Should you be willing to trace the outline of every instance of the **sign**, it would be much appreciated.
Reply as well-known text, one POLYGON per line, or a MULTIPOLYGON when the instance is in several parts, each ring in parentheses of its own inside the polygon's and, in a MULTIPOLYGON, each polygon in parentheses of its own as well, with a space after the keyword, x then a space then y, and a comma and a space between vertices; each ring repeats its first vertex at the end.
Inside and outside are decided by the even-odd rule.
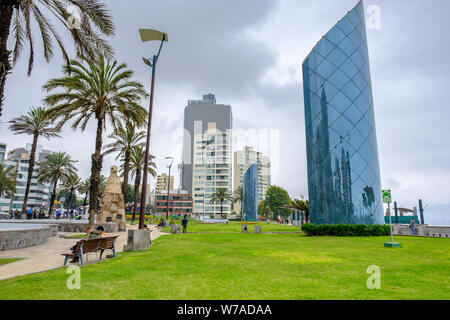
POLYGON ((383 203, 392 203, 392 201, 391 190, 389 189, 385 190, 382 190, 382 199, 383 203))
POLYGON ((65 197, 60 197, 60 202, 64 203, 65 201, 65 197))

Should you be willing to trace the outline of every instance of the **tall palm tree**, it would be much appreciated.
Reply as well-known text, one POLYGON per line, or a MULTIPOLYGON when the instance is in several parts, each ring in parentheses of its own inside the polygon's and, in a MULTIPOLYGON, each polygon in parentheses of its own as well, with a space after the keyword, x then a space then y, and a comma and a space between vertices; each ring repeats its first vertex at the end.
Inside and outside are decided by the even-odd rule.
POLYGON ((234 203, 239 202, 240 202, 241 220, 242 222, 244 219, 243 205, 244 197, 243 186, 239 186, 235 191, 234 193, 233 200, 234 203))
MULTIPOLYGON (((141 182, 141 178, 142 172, 145 162, 145 150, 143 146, 136 146, 132 151, 130 158, 130 174, 135 177, 134 188, 134 204, 133 209, 132 220, 131 224, 134 224, 136 217, 137 208, 138 200, 139 187, 141 182)), ((149 161, 148 169, 148 173, 154 177, 156 176, 156 165, 153 161, 149 161)), ((149 160, 154 159, 155 156, 149 155, 149 160)), ((121 171, 124 172, 124 163, 121 166, 121 171)))
POLYGON ((85 195, 84 197, 83 206, 83 213, 84 211, 84 207, 86 207, 87 201, 88 196, 90 188, 90 181, 89 179, 85 179, 82 183, 78 189, 78 192, 85 195))
POLYGON ((98 190, 100 173, 102 169, 103 159, 102 150, 103 140, 102 136, 108 121, 115 130, 121 121, 129 121, 139 125, 146 122, 147 112, 140 104, 141 99, 147 96, 142 84, 132 80, 133 72, 127 69, 126 64, 119 64, 115 61, 107 60, 101 55, 96 62, 85 59, 86 65, 75 60, 71 60, 71 67, 64 66, 64 77, 50 80, 44 86, 47 92, 58 90, 58 92, 50 94, 45 98, 45 102, 53 107, 47 112, 52 119, 60 119, 60 125, 75 117, 71 129, 79 128, 84 131, 90 119, 95 117, 97 130, 96 129, 95 151, 91 157, 89 227, 93 227, 95 214, 98 207, 98 190))
POLYGON ((211 204, 216 203, 220 203, 220 213, 223 218, 223 202, 228 201, 233 201, 233 199, 232 195, 228 190, 227 188, 217 188, 212 195, 210 202, 211 204))
POLYGON ((58 184, 60 180, 66 180, 70 176, 76 174, 77 168, 73 165, 76 161, 71 159, 71 158, 67 153, 63 152, 52 152, 47 156, 46 161, 39 163, 38 180, 39 183, 44 183, 48 182, 53 183, 53 188, 51 197, 50 201, 50 205, 49 214, 52 214, 54 203, 56 196, 56 189, 58 184))
POLYGON ((119 125, 117 129, 114 133, 108 137, 115 140, 115 142, 109 144, 104 147, 104 155, 115 152, 119 152, 116 158, 117 161, 121 156, 124 162, 123 171, 123 195, 125 203, 127 198, 128 180, 130 159, 132 151, 135 147, 140 146, 145 146, 145 142, 143 141, 146 136, 146 132, 142 131, 136 131, 136 126, 128 121, 125 126, 119 125))
POLYGON ((76 173, 74 174, 69 176, 65 179, 63 181, 62 186, 64 191, 69 192, 69 194, 67 212, 69 212, 72 202, 73 197, 78 189, 82 186, 83 182, 81 178, 76 173))
POLYGON ((32 145, 29 158, 28 174, 22 210, 22 214, 25 214, 27 209, 29 195, 35 162, 36 149, 39 137, 41 136, 49 140, 54 137, 60 137, 59 133, 60 129, 54 126, 52 121, 46 116, 44 108, 40 107, 36 108, 32 107, 27 114, 12 120, 11 119, 9 129, 16 133, 21 134, 33 135, 32 145))
POLYGON ((13 197, 15 192, 16 192, 16 184, 14 180, 14 173, 15 167, 13 166, 6 167, 4 164, 0 164, 0 197, 4 195, 5 194, 9 197, 13 197))
POLYGON ((53 39, 55 40, 68 66, 69 60, 62 38, 52 23, 50 18, 45 15, 47 12, 54 16, 70 33, 78 56, 88 56, 92 58, 97 52, 102 52, 108 55, 113 55, 113 50, 100 35, 110 36, 114 35, 114 27, 111 15, 102 2, 97 0, 0 0, 0 117, 1 119, 6 78, 19 58, 26 41, 29 47, 28 70, 28 75, 31 74, 34 58, 34 44, 32 32, 33 16, 41 37, 44 57, 48 63, 54 55, 53 39), (13 50, 8 50, 7 46, 8 42, 13 45, 13 50), (79 12, 78 16, 75 11, 79 12))
POLYGON ((305 212, 305 218, 306 222, 309 222, 309 202, 308 200, 300 199, 295 199, 292 201, 292 205, 298 210, 305 212))

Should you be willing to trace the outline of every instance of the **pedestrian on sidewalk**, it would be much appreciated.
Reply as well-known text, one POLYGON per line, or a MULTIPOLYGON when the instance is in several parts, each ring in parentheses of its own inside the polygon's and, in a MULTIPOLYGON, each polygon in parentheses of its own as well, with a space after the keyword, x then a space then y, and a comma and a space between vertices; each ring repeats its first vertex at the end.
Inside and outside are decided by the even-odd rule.
POLYGON ((411 230, 411 233, 414 237, 416 234, 416 229, 415 220, 413 219, 412 218, 409 226, 411 230))

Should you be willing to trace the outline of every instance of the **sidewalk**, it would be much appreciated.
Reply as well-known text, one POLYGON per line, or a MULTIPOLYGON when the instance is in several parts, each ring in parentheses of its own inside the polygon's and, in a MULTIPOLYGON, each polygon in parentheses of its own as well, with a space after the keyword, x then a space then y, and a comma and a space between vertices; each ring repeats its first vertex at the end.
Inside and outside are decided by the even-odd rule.
MULTIPOLYGON (((63 266, 64 257, 60 254, 70 252, 70 248, 76 243, 77 239, 67 239, 56 237, 50 237, 46 243, 36 246, 15 250, 4 251, 0 252, 0 258, 24 258, 15 262, 0 266, 0 280, 2 280, 18 276, 45 271, 58 268, 63 266)), ((117 252, 123 252, 123 247, 127 240, 127 231, 107 234, 112 236, 117 235, 121 236, 116 241, 116 248, 117 252)), ((148 226, 152 230, 151 235, 152 241, 163 235, 168 233, 161 232, 156 226, 148 226)), ((95 255, 89 257, 91 261, 88 260, 86 264, 99 262, 95 255)), ((132 226, 126 225, 130 229, 136 229, 137 225, 132 226)), ((105 261, 104 257, 101 261, 105 261)))

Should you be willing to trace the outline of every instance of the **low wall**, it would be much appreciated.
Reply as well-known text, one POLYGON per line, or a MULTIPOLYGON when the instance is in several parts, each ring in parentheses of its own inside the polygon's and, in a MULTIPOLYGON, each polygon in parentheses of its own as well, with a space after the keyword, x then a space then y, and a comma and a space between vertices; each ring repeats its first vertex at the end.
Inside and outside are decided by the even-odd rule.
MULTIPOLYGON (((436 226, 420 225, 416 225, 416 235, 418 236, 437 237, 450 238, 450 226, 436 226)), ((394 224, 393 229, 395 235, 411 235, 411 230, 407 224, 394 224)))
MULTIPOLYGON (((58 231, 63 232, 81 233, 86 232, 88 225, 88 220, 69 220, 47 219, 25 220, 18 220, 13 219, 9 220, 0 220, 0 223, 24 224, 31 225, 47 225, 51 228, 52 235, 56 236, 58 235, 58 231)), ((100 225, 104 227, 106 233, 119 232, 119 224, 115 222, 103 222, 101 223, 95 223, 93 228, 97 228, 100 225)))
POLYGON ((10 224, 0 224, 0 251, 12 250, 24 248, 41 244, 46 242, 48 237, 52 236, 54 232, 54 228, 47 225, 40 225, 10 224))

